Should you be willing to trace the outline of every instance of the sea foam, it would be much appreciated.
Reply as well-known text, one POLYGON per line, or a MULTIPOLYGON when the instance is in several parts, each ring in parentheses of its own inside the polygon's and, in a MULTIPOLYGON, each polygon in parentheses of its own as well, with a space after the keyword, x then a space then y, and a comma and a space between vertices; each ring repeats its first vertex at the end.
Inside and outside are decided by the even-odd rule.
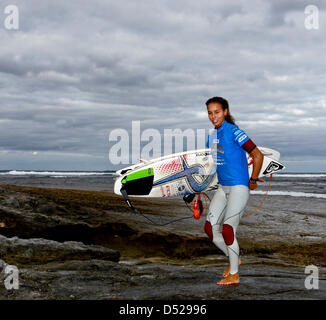
POLYGON ((8 172, 2 172, 1 174, 21 176, 28 175, 47 176, 61 177, 76 176, 85 176, 104 175, 112 175, 112 173, 106 172, 70 172, 50 171, 24 171, 12 170, 8 172))
MULTIPOLYGON (((273 196, 273 195, 278 196, 283 196, 302 197, 306 197, 321 198, 325 198, 326 200, 326 194, 308 193, 302 192, 284 191, 270 191, 268 194, 268 195, 273 196)), ((263 195, 267 192, 265 191, 250 191, 251 194, 263 195)))
POLYGON ((326 174, 321 174, 323 173, 317 174, 313 173, 293 174, 278 174, 276 173, 272 176, 279 178, 279 177, 281 178, 285 177, 283 178, 321 178, 326 177, 326 174))

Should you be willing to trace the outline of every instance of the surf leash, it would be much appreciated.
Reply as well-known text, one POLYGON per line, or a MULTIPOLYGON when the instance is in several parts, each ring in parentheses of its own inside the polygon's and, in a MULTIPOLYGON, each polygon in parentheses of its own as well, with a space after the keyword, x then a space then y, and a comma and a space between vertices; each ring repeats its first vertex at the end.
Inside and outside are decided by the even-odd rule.
MULTIPOLYGON (((159 224, 154 221, 141 212, 133 206, 129 198, 126 190, 122 187, 120 190, 121 193, 128 206, 135 212, 141 215, 146 219, 156 226, 164 226, 183 220, 192 218, 199 219, 202 215, 204 211, 203 208, 202 201, 200 198, 200 194, 199 192, 198 197, 195 202, 194 207, 195 207, 197 200, 197 205, 196 212, 194 208, 192 208, 194 209, 189 208, 188 203, 191 203, 196 195, 197 194, 190 194, 183 197, 188 209, 193 211, 193 215, 180 218, 171 220, 171 221, 161 224, 159 224)), ((209 197, 204 193, 203 192, 204 196, 206 209, 207 211, 207 205, 206 196, 209 200, 209 197)))
MULTIPOLYGON (((155 226, 164 226, 180 221, 192 218, 199 219, 206 214, 208 207, 208 201, 212 201, 209 197, 205 192, 201 193, 184 195, 183 199, 188 209, 194 213, 190 216, 182 217, 183 218, 174 219, 168 222, 161 224, 157 223, 148 217, 133 206, 128 196, 126 189, 122 187, 120 191, 129 208, 135 212, 141 215, 155 226), (203 195, 204 201, 204 206, 200 196, 203 195), (197 194, 197 200, 193 201, 196 196, 197 194), (192 208, 188 205, 193 203, 192 208)), ((272 174, 270 174, 269 184, 264 197, 260 204, 259 204, 257 208, 248 214, 242 217, 244 219, 250 216, 254 213, 261 208, 266 199, 270 189, 272 180, 272 174)))
POLYGON ((183 199, 185 202, 189 210, 191 210, 193 213, 194 218, 197 220, 201 218, 203 215, 204 217, 208 209, 208 201, 210 202, 211 200, 208 195, 204 192, 199 192, 201 193, 195 194, 190 194, 183 197, 183 199), (191 208, 188 205, 188 203, 192 203, 193 200, 196 195, 197 195, 197 199, 194 202, 191 208), (203 202, 201 199, 201 195, 203 195, 204 199, 204 205, 203 202))
POLYGON ((246 218, 248 217, 261 208, 263 204, 266 199, 271 186, 272 178, 272 174, 270 174, 270 179, 269 184, 267 190, 263 199, 257 208, 250 213, 242 217, 242 218, 246 218))

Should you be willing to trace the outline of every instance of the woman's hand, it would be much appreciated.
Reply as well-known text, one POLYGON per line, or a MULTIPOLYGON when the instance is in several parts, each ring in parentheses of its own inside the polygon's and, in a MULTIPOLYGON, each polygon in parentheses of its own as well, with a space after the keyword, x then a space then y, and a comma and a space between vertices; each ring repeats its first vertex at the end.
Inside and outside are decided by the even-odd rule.
POLYGON ((258 180, 259 179, 254 179, 250 178, 249 183, 249 189, 251 190, 255 190, 258 186, 257 182, 258 180))

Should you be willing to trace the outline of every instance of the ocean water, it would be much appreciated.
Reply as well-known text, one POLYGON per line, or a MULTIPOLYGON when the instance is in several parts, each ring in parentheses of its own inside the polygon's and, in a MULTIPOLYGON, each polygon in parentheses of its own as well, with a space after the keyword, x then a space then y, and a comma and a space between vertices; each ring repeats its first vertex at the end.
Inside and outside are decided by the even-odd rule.
POLYGON ((74 189, 100 191, 108 191, 113 192, 113 186, 114 182, 113 177, 114 172, 90 171, 86 172, 74 171, 20 171, 13 170, 9 171, 0 171, 0 184, 38 187, 51 188, 74 189))
MULTIPOLYGON (((280 173, 278 174, 274 174, 272 178, 271 188, 269 192, 269 196, 288 196, 302 198, 313 198, 326 199, 326 173, 290 173, 292 174, 284 173, 285 174, 280 173)), ((259 190, 250 192, 253 194, 264 194, 267 188, 269 181, 269 177, 264 178, 265 182, 259 185, 259 190)))
MULTIPOLYGON (((113 192, 114 176, 114 172, 106 171, 95 171, 91 172, 69 171, 19 171, 14 170, 10 171, 0 171, 0 184, 55 188, 76 189, 100 191, 108 191, 113 192)), ((273 175, 271 186, 269 193, 270 196, 286 196, 304 198, 315 198, 326 199, 326 173, 279 173, 273 175)), ((269 183, 269 177, 264 177, 264 183, 259 183, 259 189, 251 192, 251 194, 265 194, 269 183)))
MULTIPOLYGON (((326 173, 279 173, 273 175, 270 189, 268 193, 268 202, 295 210, 299 211, 315 213, 321 216, 326 216, 326 173)), ((68 172, 62 171, 2 171, 0 174, 0 184, 52 188, 88 190, 113 192, 114 179, 114 172, 101 172, 97 171, 91 172, 82 172, 72 171, 68 172)), ((264 197, 270 181, 269 177, 265 177, 263 183, 259 183, 259 188, 254 191, 251 191, 251 195, 255 196, 258 200, 264 197)))

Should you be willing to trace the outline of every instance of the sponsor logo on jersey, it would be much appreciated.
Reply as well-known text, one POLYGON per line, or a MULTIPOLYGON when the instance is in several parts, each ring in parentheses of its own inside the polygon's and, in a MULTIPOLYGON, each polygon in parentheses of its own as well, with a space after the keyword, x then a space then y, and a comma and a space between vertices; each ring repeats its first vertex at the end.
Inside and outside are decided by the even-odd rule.
POLYGON ((243 140, 247 138, 247 135, 245 134, 241 136, 238 140, 239 143, 243 141, 243 140))
POLYGON ((234 134, 234 135, 238 136, 239 134, 243 133, 242 130, 239 129, 235 131, 234 134))

